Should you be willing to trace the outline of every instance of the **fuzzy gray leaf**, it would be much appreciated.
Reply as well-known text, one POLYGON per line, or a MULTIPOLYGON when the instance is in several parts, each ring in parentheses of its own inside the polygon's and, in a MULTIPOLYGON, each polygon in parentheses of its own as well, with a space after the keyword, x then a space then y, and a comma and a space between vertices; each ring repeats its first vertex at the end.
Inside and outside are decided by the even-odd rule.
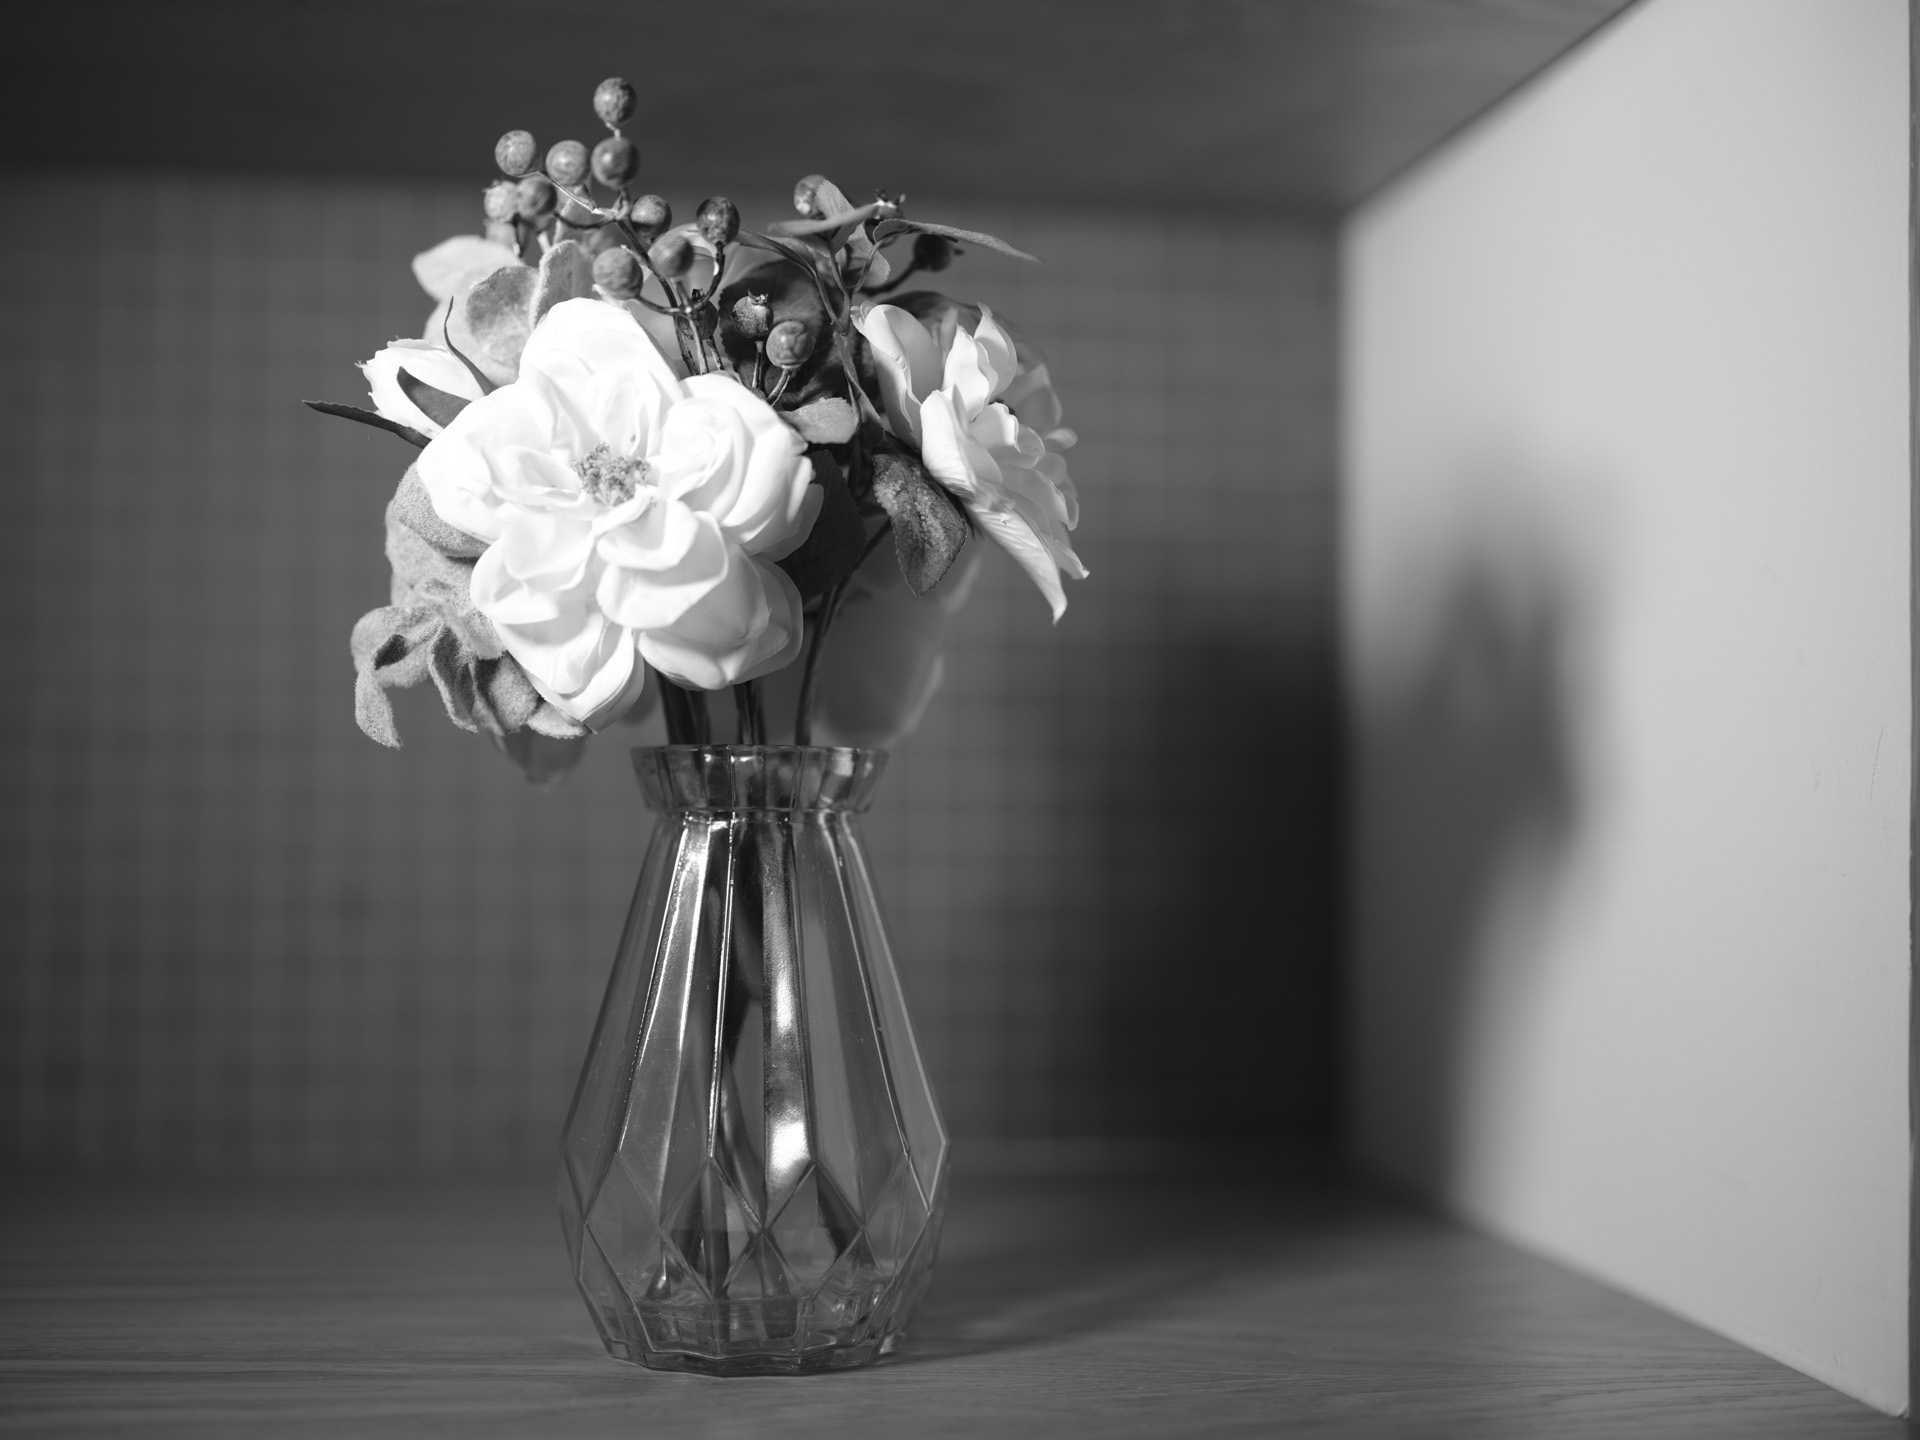
POLYGON ((899 452, 884 451, 872 457, 873 495, 887 512, 893 524, 896 556, 911 591, 922 596, 935 587, 951 566, 971 534, 971 526, 942 487, 933 482, 917 458, 899 452))
POLYGON ((835 397, 820 397, 783 415, 805 440, 813 444, 842 444, 851 439, 857 429, 858 417, 854 407, 846 400, 835 397))

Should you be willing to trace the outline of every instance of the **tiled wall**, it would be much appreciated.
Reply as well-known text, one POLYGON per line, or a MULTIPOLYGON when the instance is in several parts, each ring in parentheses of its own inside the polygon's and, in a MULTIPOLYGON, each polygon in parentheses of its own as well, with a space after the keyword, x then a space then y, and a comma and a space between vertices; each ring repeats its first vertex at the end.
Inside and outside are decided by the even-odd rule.
MULTIPOLYGON (((13 1161, 248 1171, 544 1166, 552 1148, 648 828, 616 734, 560 794, 536 794, 480 740, 449 728, 429 693, 402 697, 403 752, 385 753, 353 728, 347 630, 386 593, 379 511, 408 454, 391 438, 304 412, 300 398, 360 399, 353 362, 425 315, 407 257, 473 221, 468 191, 274 180, 92 176, 31 181, 43 217, 0 234, 0 458, 8 503, 3 586, 11 682, 0 725, 0 1156, 13 1161)), ((867 829, 930 1066, 957 1135, 1016 1139, 1325 1136, 1334 1112, 1335 725, 1332 667, 1331 247, 1326 232, 1296 223, 956 210, 939 217, 998 230, 1051 262, 1040 270, 969 256, 946 288, 1000 307, 1046 348, 1082 443, 1072 458, 1086 513, 1076 544, 1093 572, 1059 627, 1011 565, 990 563, 949 649, 947 689, 896 761, 867 829)))

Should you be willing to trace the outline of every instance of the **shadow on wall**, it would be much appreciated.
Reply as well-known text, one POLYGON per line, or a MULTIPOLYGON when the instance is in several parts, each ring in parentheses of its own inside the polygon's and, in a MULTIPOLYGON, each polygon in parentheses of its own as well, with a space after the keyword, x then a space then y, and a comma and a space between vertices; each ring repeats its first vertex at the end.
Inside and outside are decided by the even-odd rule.
POLYGON ((1355 1131, 1361 1158, 1397 1180, 1444 1194, 1476 1159, 1475 1096, 1490 1079, 1480 1027, 1490 1012, 1508 1011, 1539 967, 1542 926, 1579 832, 1583 801, 1571 685, 1583 617, 1582 567, 1543 531, 1504 524, 1466 544, 1425 583, 1397 597, 1392 619, 1410 638, 1359 703, 1353 786, 1352 900, 1355 1131))
MULTIPOLYGON (((1109 877, 1106 953, 1087 957, 1094 1012, 1087 1017, 1088 1073, 1101 1076, 1102 1135, 1235 1141, 1271 1136, 1292 1144, 1332 1141, 1338 1110, 1338 722, 1334 665, 1325 643, 1291 643, 1202 614, 1168 624, 1177 640, 1138 657, 1139 726, 1134 747, 1083 751, 1072 761, 1085 803, 1075 808, 1083 836, 1109 877)), ((1249 1152, 1222 1154, 1223 1166, 1256 1167, 1272 1157, 1249 1152)))

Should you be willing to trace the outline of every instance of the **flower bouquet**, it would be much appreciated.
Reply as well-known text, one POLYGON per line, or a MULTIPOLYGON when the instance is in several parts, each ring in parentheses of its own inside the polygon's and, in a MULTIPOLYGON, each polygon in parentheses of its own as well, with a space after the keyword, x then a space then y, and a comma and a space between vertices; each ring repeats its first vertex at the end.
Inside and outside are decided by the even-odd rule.
POLYGON ((374 740, 400 744, 387 691, 431 679, 455 725, 487 734, 537 781, 566 774, 592 732, 662 710, 669 745, 635 753, 645 796, 662 812, 563 1139, 561 1207, 576 1278, 611 1353, 652 1365, 736 1373, 860 1364, 896 1344, 931 1267, 945 1189, 947 1139, 919 1060, 852 817, 866 805, 886 744, 912 726, 940 679, 939 642, 972 577, 975 534, 1003 547, 1061 615, 1064 577, 1086 575, 1069 542, 1078 507, 1062 454, 1073 442, 1041 356, 985 308, 905 285, 973 246, 1022 255, 995 237, 909 218, 887 194, 858 205, 817 174, 795 187, 796 218, 747 231, 733 202, 711 197, 678 226, 665 199, 638 191, 633 86, 610 78, 593 95, 606 138, 539 149, 524 130, 501 137, 481 235, 453 237, 414 259, 414 272, 436 303, 421 339, 397 339, 363 364, 372 405, 314 407, 390 431, 418 451, 385 512, 392 597, 353 627, 356 720, 374 740), (714 741, 730 710, 733 744, 714 741))

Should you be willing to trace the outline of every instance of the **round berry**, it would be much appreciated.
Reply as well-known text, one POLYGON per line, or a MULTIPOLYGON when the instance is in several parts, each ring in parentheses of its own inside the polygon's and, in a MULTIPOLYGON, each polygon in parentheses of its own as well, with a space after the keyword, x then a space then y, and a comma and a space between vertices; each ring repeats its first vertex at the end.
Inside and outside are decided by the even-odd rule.
POLYGON ((650 241, 672 225, 672 211, 667 202, 658 195, 649 194, 641 196, 634 201, 629 211, 628 222, 636 234, 646 241, 650 241))
POLYGON ((636 108, 637 98, 634 87, 624 79, 610 76, 597 86, 593 98, 593 107, 597 116, 609 127, 618 126, 631 117, 636 108))
POLYGON ((610 248, 616 248, 624 244, 625 237, 617 225, 606 223, 578 230, 575 237, 589 256, 596 256, 610 248))
POLYGON ((702 237, 717 248, 730 244, 740 231, 740 217, 737 205, 723 197, 710 197, 701 203, 696 216, 696 224, 702 237))
POLYGON ((486 219, 490 221, 510 220, 518 211, 517 187, 513 181, 499 179, 489 185, 483 195, 483 210, 486 219))
POLYGON ((811 330, 802 322, 788 319, 773 327, 766 339, 766 351, 769 361, 784 370, 800 366, 812 354, 815 341, 811 330))
POLYGON ((550 149, 546 158, 546 173, 556 184, 568 187, 578 186, 588 173, 588 151, 583 143, 572 139, 560 141, 550 149))
POLYGON ((637 176, 640 166, 639 150, 631 141, 620 135, 609 135, 594 147, 591 158, 592 174, 601 184, 614 188, 623 188, 637 176))
POLYGON ((819 189, 827 183, 824 175, 810 174, 796 183, 793 194, 793 201, 796 211, 802 216, 808 218, 824 218, 824 209, 818 197, 819 189))
POLYGON ((593 282, 612 298, 625 300, 639 293, 644 276, 638 257, 624 248, 602 250, 594 259, 592 267, 593 282))
POLYGON ((530 175, 521 180, 517 187, 518 212, 524 218, 535 221, 542 220, 553 214, 557 203, 557 193, 553 185, 546 177, 539 175, 530 175))
POLYGON ((757 341, 769 333, 771 314, 765 295, 746 294, 736 301, 731 312, 733 321, 740 333, 748 339, 757 341))
POLYGON ((649 262, 653 270, 664 278, 676 280, 685 276, 692 270, 697 255, 692 242, 685 233, 676 232, 661 236, 649 250, 649 262))
POLYGON ((501 135, 494 152, 497 165, 504 175, 515 178, 528 174, 535 169, 537 152, 536 142, 532 134, 524 130, 514 130, 501 135))

